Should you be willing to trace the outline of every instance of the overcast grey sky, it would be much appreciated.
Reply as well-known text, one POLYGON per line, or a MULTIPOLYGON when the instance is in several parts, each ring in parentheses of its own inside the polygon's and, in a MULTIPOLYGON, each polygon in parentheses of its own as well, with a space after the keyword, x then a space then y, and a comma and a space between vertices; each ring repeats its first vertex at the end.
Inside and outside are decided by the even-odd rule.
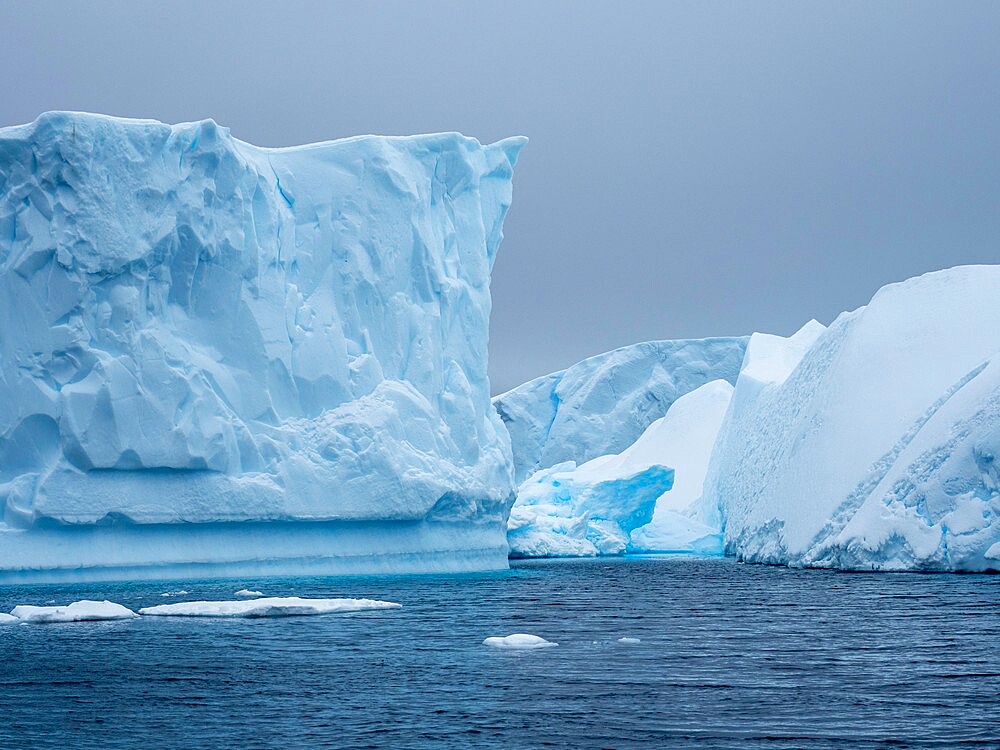
POLYGON ((518 133, 531 137, 516 171, 514 201, 494 275, 491 368, 495 392, 613 347, 650 339, 740 334, 758 330, 788 334, 812 316, 827 324, 838 312, 864 304, 881 284, 954 264, 1000 262, 1000 2, 370 2, 186 2, 2 3, 0 16, 0 125, 28 122, 47 109, 75 109, 177 122, 212 117, 243 140, 273 147, 366 133, 405 134, 456 129, 487 142, 518 133))

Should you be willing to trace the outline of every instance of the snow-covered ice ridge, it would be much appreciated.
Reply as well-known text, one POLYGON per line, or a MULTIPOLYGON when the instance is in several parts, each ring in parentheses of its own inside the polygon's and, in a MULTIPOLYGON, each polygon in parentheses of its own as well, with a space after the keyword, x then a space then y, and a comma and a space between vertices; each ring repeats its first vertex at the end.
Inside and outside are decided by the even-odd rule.
POLYGON ((860 570, 1000 570, 1000 563, 1000 377, 1000 266, 965 266, 932 273, 882 288, 867 306, 842 315, 817 339, 788 378, 740 377, 706 480, 705 492, 722 506, 727 551, 747 561, 860 570))
POLYGON ((536 471, 570 460, 580 464, 606 454, 619 453, 632 444, 653 421, 662 417, 677 398, 713 380, 722 379, 734 384, 738 375, 748 339, 739 337, 644 342, 590 357, 564 370, 532 380, 494 398, 493 402, 504 421, 510 434, 515 465, 515 478, 519 484, 536 471))
POLYGON ((240 141, 211 121, 175 125, 74 113, 47 113, 30 124, 0 131, 0 580, 427 570, 505 567, 504 527, 513 485, 508 434, 490 403, 486 368, 490 273, 511 198, 512 168, 525 141, 517 137, 487 146, 457 134, 398 137, 361 137, 291 148, 264 149, 240 141))

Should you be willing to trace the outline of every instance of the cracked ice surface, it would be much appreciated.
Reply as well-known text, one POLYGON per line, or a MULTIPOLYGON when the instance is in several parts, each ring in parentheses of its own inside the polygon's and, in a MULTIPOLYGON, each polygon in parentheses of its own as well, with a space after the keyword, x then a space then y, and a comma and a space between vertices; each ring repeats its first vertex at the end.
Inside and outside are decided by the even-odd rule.
POLYGON ((705 489, 722 505, 727 550, 746 560, 797 565, 861 569, 986 570, 1000 567, 995 555, 1000 538, 1000 474, 995 457, 1000 453, 1000 357, 996 331, 1000 329, 1000 266, 968 266, 932 273, 882 288, 866 307, 842 315, 818 338, 788 378, 768 383, 738 380, 725 431, 713 455, 705 489))
MULTIPOLYGON (((0 129, 0 420, 0 571, 45 577, 44 569, 156 576, 159 565, 198 563, 202 572, 255 573, 240 562, 294 554, 295 542, 256 523, 262 521, 368 523, 335 531, 349 536, 355 561, 380 559, 378 524, 406 522, 404 552, 386 561, 389 569, 505 566, 503 524, 512 488, 509 436, 490 404, 486 371, 490 273, 510 199, 512 172, 523 138, 485 146, 455 133, 403 138, 362 137, 292 148, 264 149, 241 142, 211 121, 176 125, 73 113, 48 113, 29 125, 0 129), (197 552, 186 548, 187 530, 215 522, 225 528, 225 555, 200 534, 197 552), (453 524, 466 535, 434 533, 436 522, 453 524), (159 546, 144 544, 146 527, 158 527, 159 546)), ((269 571, 296 572, 295 562, 269 571)))

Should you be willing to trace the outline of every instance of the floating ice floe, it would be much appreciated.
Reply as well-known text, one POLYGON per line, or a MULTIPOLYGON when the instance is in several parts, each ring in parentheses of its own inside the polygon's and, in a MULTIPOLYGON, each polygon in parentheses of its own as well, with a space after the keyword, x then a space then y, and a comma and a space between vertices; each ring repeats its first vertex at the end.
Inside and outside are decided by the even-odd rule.
POLYGON ((0 613, 0 624, 12 624, 20 621, 19 618, 15 617, 12 615, 4 613, 0 613))
POLYGON ((114 620, 131 619, 138 617, 136 613, 122 605, 108 601, 81 600, 64 606, 43 606, 21 605, 14 608, 10 614, 22 622, 42 623, 114 620))
POLYGON ((537 649, 557 646, 557 643, 548 641, 538 636, 529 634, 513 634, 502 637, 495 636, 486 638, 483 642, 484 645, 502 649, 523 650, 537 649))
POLYGON ((182 589, 179 591, 165 591, 159 596, 187 596, 187 592, 182 589))
POLYGON ((398 608, 403 605, 394 602, 366 599, 339 598, 329 599, 312 599, 296 597, 267 597, 257 599, 238 601, 206 601, 186 602, 148 607, 139 610, 140 614, 148 616, 209 617, 268 617, 301 616, 398 608))
POLYGON ((263 593, 259 591, 252 590, 246 589, 242 589, 236 592, 234 596, 248 598, 263 597, 263 593))
POLYGON ((638 644, 641 642, 639 638, 629 637, 623 637, 618 639, 618 642, 624 644, 638 644))

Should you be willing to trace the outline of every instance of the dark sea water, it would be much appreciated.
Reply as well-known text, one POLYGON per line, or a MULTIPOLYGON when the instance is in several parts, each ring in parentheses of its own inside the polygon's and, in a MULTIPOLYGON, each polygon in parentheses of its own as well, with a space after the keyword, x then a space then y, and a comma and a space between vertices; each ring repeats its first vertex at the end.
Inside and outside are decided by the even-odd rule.
POLYGON ((0 748, 295 748, 903 748, 1000 747, 1000 576, 857 574, 794 570, 681 558, 518 563, 510 572, 478 575, 0 587, 0 612, 22 603, 108 598, 134 608, 179 600, 160 593, 185 588, 193 599, 229 598, 244 585, 274 595, 371 597, 401 602, 400 610, 312 617, 257 619, 146 618, 121 622, 0 626, 0 748), (485 637, 518 632, 539 634, 560 646, 531 652, 503 652, 481 645, 485 637), (639 637, 640 644, 621 644, 619 637, 639 637))

